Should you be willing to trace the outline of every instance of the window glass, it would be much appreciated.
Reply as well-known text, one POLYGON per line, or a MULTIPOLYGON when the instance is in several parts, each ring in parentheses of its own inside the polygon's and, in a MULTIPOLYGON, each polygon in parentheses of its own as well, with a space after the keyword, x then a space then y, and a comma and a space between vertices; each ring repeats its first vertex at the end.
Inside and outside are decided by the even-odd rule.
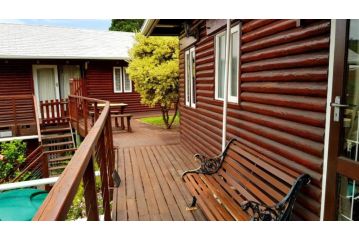
MULTIPOLYGON (((229 71, 228 94, 228 102, 238 102, 238 98, 239 66, 239 40, 240 42, 239 35, 239 25, 231 28, 231 44, 229 64, 229 71)), ((216 95, 216 99, 223 100, 224 96, 225 69, 226 42, 226 32, 222 32, 216 36, 216 95)))
POLYGON ((132 92, 132 83, 129 77, 129 76, 126 71, 127 68, 124 67, 123 69, 124 81, 124 91, 127 92, 132 92))
POLYGON ((186 53, 186 105, 189 106, 190 104, 190 88, 191 90, 190 81, 191 76, 190 72, 191 68, 190 70, 190 55, 188 50, 186 53))
POLYGON ((196 88, 195 67, 195 49, 194 47, 185 52, 185 105, 188 106, 195 108, 196 100, 196 88))
POLYGON ((237 31, 233 33, 232 34, 232 40, 231 59, 231 67, 230 65, 231 70, 230 75, 231 75, 230 80, 230 96, 233 97, 237 97, 238 95, 238 67, 239 43, 239 32, 237 31))
POLYGON ((118 67, 114 68, 114 88, 115 92, 122 92, 122 85, 121 68, 116 68, 118 67))
POLYGON ((221 35, 218 39, 219 43, 218 44, 218 52, 219 50, 218 57, 218 97, 219 99, 223 99, 224 97, 224 88, 225 62, 225 53, 226 37, 225 35, 221 35))
POLYGON ((190 52, 191 54, 191 82, 192 88, 191 97, 191 106, 194 107, 195 107, 196 101, 196 79, 195 62, 195 52, 193 47, 190 52))

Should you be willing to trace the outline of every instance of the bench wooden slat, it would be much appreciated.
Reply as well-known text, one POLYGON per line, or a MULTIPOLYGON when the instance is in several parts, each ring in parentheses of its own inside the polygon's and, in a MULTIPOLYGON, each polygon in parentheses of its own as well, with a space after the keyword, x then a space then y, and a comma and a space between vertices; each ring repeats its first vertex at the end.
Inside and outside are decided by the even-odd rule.
POLYGON ((240 174, 237 172, 227 164, 225 163, 222 168, 219 171, 220 174, 223 174, 223 171, 227 171, 225 172, 235 181, 239 184, 243 186, 247 191, 250 194, 256 199, 261 202, 266 204, 267 205, 274 205, 275 203, 273 200, 266 195, 257 187, 240 174))
POLYGON ((232 153, 228 158, 226 162, 234 167, 234 168, 239 169, 243 166, 249 170, 248 172, 252 172, 256 173, 257 176, 260 176, 260 181, 265 182, 269 182, 283 193, 287 193, 289 191, 290 187, 287 183, 280 181, 270 173, 259 166, 240 155, 234 152, 232 156, 232 153), (240 165, 241 166, 236 166, 236 165, 240 165), (236 158, 236 160, 233 159, 236 158))
MULTIPOLYGON (((234 218, 222 207, 219 204, 214 198, 211 191, 208 188, 208 187, 202 180, 198 175, 192 175, 193 179, 194 179, 196 180, 197 184, 197 189, 200 193, 200 197, 204 198, 204 202, 206 203, 208 207, 216 217, 217 220, 234 220, 234 218)), ((192 182, 193 183, 192 179, 190 179, 192 182)))
POLYGON ((280 163, 273 160, 254 150, 248 147, 241 143, 237 142, 235 142, 233 147, 235 150, 236 146, 237 146, 247 152, 269 164, 275 167, 283 173, 284 173, 289 176, 290 179, 291 177, 291 180, 288 179, 288 183, 293 185, 293 181, 301 174, 287 167, 280 163))
POLYGON ((289 192, 290 188, 279 182, 271 176, 263 171, 261 171, 257 166, 253 165, 247 163, 249 162, 243 161, 244 160, 239 158, 243 164, 241 167, 235 166, 240 162, 238 161, 234 162, 234 160, 230 158, 229 157, 224 165, 228 165, 230 166, 241 174, 252 183, 268 195, 273 197, 274 198, 278 201, 279 201, 286 195, 282 193, 289 192), (278 186, 278 185, 283 187, 282 190, 285 189, 285 190, 280 192, 275 188, 272 187, 274 186, 278 186), (256 174, 252 173, 247 170, 250 170, 257 173, 256 174), (244 169, 243 165, 249 168, 250 169, 244 169), (270 185, 269 186, 268 182, 272 182, 270 183, 274 185, 270 185), (267 181, 263 180, 266 179, 267 181))
POLYGON ((231 195, 224 191, 222 191, 222 187, 215 181, 213 177, 208 177, 204 175, 201 175, 201 178, 206 182, 209 187, 218 197, 227 210, 236 220, 248 220, 249 218, 248 214, 243 211, 240 207, 234 200, 231 195))
POLYGON ((186 185, 190 192, 191 192, 192 196, 195 196, 197 199, 198 204, 202 205, 201 206, 201 209, 203 209, 205 215, 208 220, 216 220, 216 218, 212 213, 205 203, 204 203, 202 198, 198 192, 194 187, 194 186, 188 178, 192 177, 189 175, 185 177, 187 178, 186 182, 186 185))
POLYGON ((257 157, 248 152, 241 149, 238 149, 237 152, 239 154, 246 158, 248 160, 259 166, 263 169, 264 169, 268 172, 274 176, 278 177, 282 179, 288 183, 291 184, 295 181, 295 178, 293 178, 279 169, 275 167, 264 161, 263 160, 263 159, 257 157))

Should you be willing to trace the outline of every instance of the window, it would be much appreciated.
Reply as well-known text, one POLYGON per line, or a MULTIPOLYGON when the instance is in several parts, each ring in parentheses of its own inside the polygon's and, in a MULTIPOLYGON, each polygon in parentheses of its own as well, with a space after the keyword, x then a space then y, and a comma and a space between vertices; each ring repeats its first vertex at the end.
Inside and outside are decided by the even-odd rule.
POLYGON ((195 66, 195 49, 193 46, 192 48, 186 51, 185 54, 185 105, 194 108, 196 107, 196 87, 195 66))
MULTIPOLYGON (((238 103, 238 93, 239 71, 239 25, 231 28, 231 50, 230 54, 231 56, 229 61, 230 69, 229 73, 228 92, 228 101, 231 102, 238 103)), ((216 64, 215 87, 215 98, 219 100, 224 100, 224 91, 225 69, 225 59, 226 37, 226 31, 223 32, 216 35, 216 64)))
POLYGON ((113 74, 114 92, 117 93, 128 92, 132 92, 132 83, 130 79, 129 80, 129 76, 126 72, 127 67, 114 67, 113 70, 113 74))
POLYGON ((127 68, 125 67, 123 68, 123 72, 124 88, 124 92, 132 92, 132 83, 127 72, 126 71, 127 68))
POLYGON ((116 93, 118 93, 122 92, 122 68, 120 67, 114 67, 113 70, 114 89, 115 94, 116 93))

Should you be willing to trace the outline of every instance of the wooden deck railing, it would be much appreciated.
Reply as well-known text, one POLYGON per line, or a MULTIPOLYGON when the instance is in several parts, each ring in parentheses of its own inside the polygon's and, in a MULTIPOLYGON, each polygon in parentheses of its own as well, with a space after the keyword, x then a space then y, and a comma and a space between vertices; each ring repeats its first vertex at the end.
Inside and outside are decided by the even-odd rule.
POLYGON ((42 124, 48 125, 49 124, 54 124, 67 123, 68 121, 69 116, 68 111, 68 101, 65 99, 58 99, 54 100, 50 100, 40 101, 40 107, 42 124))
POLYGON ((0 128, 7 128, 11 129, 13 137, 14 136, 36 135, 38 132, 36 128, 37 124, 36 107, 35 109, 34 96, 32 95, 11 95, 9 96, 0 96, 0 128), (30 127, 23 127, 28 126, 30 127))
POLYGON ((111 176, 114 170, 114 157, 110 110, 109 102, 85 97, 69 95, 69 114, 72 125, 78 130, 82 129, 84 139, 72 158, 34 217, 33 220, 65 220, 68 212, 82 179, 83 181, 87 220, 99 220, 94 170, 95 170, 95 161, 99 167, 100 172, 102 200, 105 220, 111 220, 111 212, 110 205, 112 194, 113 181, 111 176), (87 119, 89 115, 88 108, 89 103, 94 106, 94 124, 86 124, 92 122, 87 119), (106 103, 100 115, 98 115, 97 103, 106 103))
POLYGON ((84 79, 70 79, 70 93, 71 95, 82 96, 87 96, 87 89, 85 84, 84 79))

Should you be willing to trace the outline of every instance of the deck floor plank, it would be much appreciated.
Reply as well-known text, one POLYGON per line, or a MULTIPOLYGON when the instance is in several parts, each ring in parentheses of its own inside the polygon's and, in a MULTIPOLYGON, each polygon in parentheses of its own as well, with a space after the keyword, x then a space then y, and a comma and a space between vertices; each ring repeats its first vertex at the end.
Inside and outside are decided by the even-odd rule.
POLYGON ((134 183, 134 179, 132 171, 132 163, 130 155, 129 149, 124 149, 125 174, 126 180, 125 184, 126 192, 126 198, 127 214, 127 218, 122 220, 137 220, 139 219, 136 201, 135 187, 134 183))
MULTIPOLYGON (((146 201, 148 207, 148 211, 150 219, 151 220, 157 220, 155 221, 161 220, 157 203, 154 194, 151 182, 149 178, 148 172, 145 164, 144 161, 142 152, 140 148, 135 148, 136 156, 137 156, 138 164, 142 181, 144 193, 146 201)), ((148 159, 145 160, 148 161, 148 159)))
POLYGON ((168 206, 170 210, 172 217, 172 219, 176 221, 179 220, 184 220, 184 219, 178 206, 174 196, 173 196, 170 185, 169 185, 167 180, 165 177, 165 173, 163 173, 158 162, 159 162, 160 159, 156 158, 155 154, 152 147, 146 147, 146 149, 150 157, 150 159, 154 169, 159 181, 159 184, 161 184, 162 191, 166 200, 168 206))
POLYGON ((144 162, 144 166, 145 164, 150 179, 150 183, 152 187, 155 199, 157 203, 158 208, 159 208, 160 215, 162 220, 167 221, 172 220, 172 217, 163 193, 161 187, 161 185, 155 173, 155 171, 151 163, 150 158, 148 154, 146 149, 143 147, 141 147, 141 151, 143 155, 144 162))
POLYGON ((116 167, 121 178, 122 183, 115 193, 116 198, 114 202, 116 206, 116 211, 115 213, 116 219, 120 219, 122 220, 127 219, 126 202, 126 190, 125 185, 126 187, 125 168, 124 153, 124 149, 120 148, 121 149, 117 149, 117 156, 116 167))
MULTIPOLYGON (((172 157, 172 161, 171 162, 178 171, 180 178, 182 177, 183 172, 189 169, 191 169, 195 168, 193 162, 187 160, 189 159, 182 159, 184 158, 183 153, 179 152, 178 151, 178 146, 169 146, 166 148, 164 148, 164 151, 167 151, 170 157, 172 157), (193 164, 185 164, 184 161, 186 162, 186 161, 191 163, 193 164)), ((190 203, 192 200, 192 196, 183 182, 181 178, 180 180, 181 181, 178 185, 181 191, 185 198, 187 203, 190 203)), ((196 211, 192 211, 193 215, 195 216, 196 220, 202 220, 202 221, 206 220, 206 218, 200 210, 194 210, 196 211)))
POLYGON ((133 174, 135 191, 135 199, 136 199, 139 218, 139 220, 150 220, 147 203, 145 198, 144 189, 144 184, 141 178, 140 173, 138 158, 137 156, 134 148, 130 148, 130 151, 133 174))
POLYGON ((193 221, 194 217, 190 212, 186 210, 187 203, 184 198, 177 184, 177 181, 180 181, 180 176, 177 172, 175 168, 169 163, 168 157, 164 151, 158 146, 154 146, 156 147, 152 147, 152 149, 159 160, 159 164, 162 171, 171 189, 172 193, 181 212, 185 220, 189 220, 193 221))
POLYGON ((192 195, 185 185, 181 178, 182 173, 189 168, 195 167, 197 163, 193 161, 191 154, 179 145, 160 145, 155 146, 140 146, 119 148, 116 166, 122 181, 121 186, 115 191, 114 200, 114 220, 172 220, 176 221, 181 220, 207 220, 200 209, 193 211, 187 211, 186 206, 192 199, 192 195))

